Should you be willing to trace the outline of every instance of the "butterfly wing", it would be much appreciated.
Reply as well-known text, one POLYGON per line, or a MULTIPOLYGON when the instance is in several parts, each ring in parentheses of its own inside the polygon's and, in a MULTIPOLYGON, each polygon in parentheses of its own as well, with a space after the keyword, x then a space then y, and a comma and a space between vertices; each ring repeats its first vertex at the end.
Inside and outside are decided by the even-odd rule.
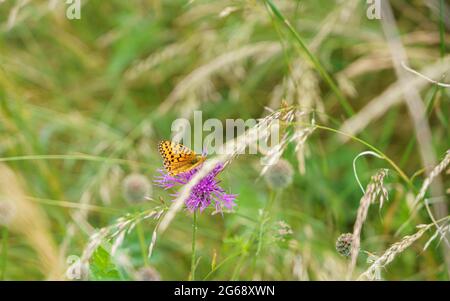
POLYGON ((169 174, 173 176, 191 170, 196 167, 204 161, 206 157, 198 155, 187 147, 181 144, 177 144, 167 140, 159 143, 159 151, 163 159, 164 166, 169 174))

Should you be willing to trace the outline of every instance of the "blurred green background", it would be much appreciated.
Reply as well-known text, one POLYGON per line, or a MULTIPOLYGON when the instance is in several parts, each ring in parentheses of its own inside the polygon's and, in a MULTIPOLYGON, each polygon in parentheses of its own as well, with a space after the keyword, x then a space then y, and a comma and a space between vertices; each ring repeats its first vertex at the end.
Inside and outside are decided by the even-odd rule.
MULTIPOLYGON (((171 122, 178 117, 191 118, 193 110, 202 110, 204 119, 259 118, 269 114, 265 108, 279 109, 283 100, 308 112, 306 119, 336 130, 360 116, 366 124, 351 127, 354 135, 383 152, 405 172, 413 185, 409 187, 386 161, 369 157, 358 160, 359 177, 366 184, 379 167, 391 169, 385 182, 390 198, 380 210, 377 205, 371 207, 361 237, 361 249, 380 256, 391 244, 417 231, 415 225, 432 222, 424 209, 398 233, 411 214, 410 204, 425 178, 413 122, 400 94, 392 90, 397 78, 380 20, 371 20, 365 15, 369 4, 360 0, 342 1, 273 1, 323 68, 337 84, 337 92, 333 90, 292 33, 265 1, 238 1, 82 0, 81 19, 68 20, 65 1, 0 1, 0 158, 18 158, 0 163, 0 203, 13 204, 14 216, 7 220, 9 204, 1 207, 0 277, 9 280, 63 279, 72 254, 81 257, 94 230, 116 224, 119 217, 162 207, 160 197, 168 206, 173 196, 152 184, 150 195, 154 201, 134 202, 126 192, 126 176, 139 173, 151 182, 162 162, 157 151, 158 140, 170 138, 171 122), (349 112, 342 104, 344 98, 354 110, 349 112), (378 103, 379 113, 367 106, 378 103), (382 101, 393 98, 389 106, 382 101)), ((272 191, 260 174, 260 156, 238 156, 220 176, 225 191, 239 195, 234 213, 213 215, 209 209, 198 218, 196 279, 237 280, 325 280, 344 279, 349 260, 335 252, 335 241, 340 234, 352 231, 361 194, 353 173, 352 160, 368 147, 356 140, 342 141, 342 135, 316 128, 300 153, 290 144, 283 155, 294 171, 291 185, 281 191, 272 191), (269 213, 262 211, 271 197, 276 199, 269 213)), ((95 252, 89 279, 143 279, 184 280, 190 277, 192 215, 182 210, 177 215, 167 231, 158 236, 150 260, 146 256, 157 221, 151 218, 143 221, 127 235, 114 256, 95 252)), ((410 66, 416 70, 431 69, 437 81, 448 70, 449 28, 448 1, 392 0, 391 5, 410 66)), ((449 280, 442 247, 435 241, 424 252, 423 247, 434 232, 429 231, 381 272, 384 280, 449 280)), ((431 150, 440 161, 449 147, 449 89, 419 81, 411 81, 422 97, 431 131, 431 150)), ((369 266, 367 253, 361 252, 356 270, 361 272, 369 266)), ((448 205, 448 177, 444 172, 444 202, 448 205)))

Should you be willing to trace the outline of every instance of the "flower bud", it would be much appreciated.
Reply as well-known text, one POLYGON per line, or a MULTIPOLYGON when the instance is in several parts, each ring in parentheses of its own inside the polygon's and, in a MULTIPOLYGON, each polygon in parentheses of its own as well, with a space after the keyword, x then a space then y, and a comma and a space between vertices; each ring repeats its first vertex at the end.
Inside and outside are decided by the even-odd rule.
POLYGON ((336 242, 336 249, 339 254, 346 257, 350 256, 352 245, 353 238, 353 234, 351 233, 344 233, 346 234, 341 234, 338 238, 336 242))

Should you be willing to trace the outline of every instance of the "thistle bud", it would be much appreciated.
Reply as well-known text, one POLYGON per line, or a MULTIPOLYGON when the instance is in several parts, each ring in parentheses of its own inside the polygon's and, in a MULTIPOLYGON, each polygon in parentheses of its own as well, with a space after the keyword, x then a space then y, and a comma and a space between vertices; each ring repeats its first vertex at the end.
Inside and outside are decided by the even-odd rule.
POLYGON ((351 233, 344 233, 346 234, 341 234, 338 238, 336 242, 336 249, 339 254, 346 257, 350 256, 352 245, 353 238, 353 234, 351 233))

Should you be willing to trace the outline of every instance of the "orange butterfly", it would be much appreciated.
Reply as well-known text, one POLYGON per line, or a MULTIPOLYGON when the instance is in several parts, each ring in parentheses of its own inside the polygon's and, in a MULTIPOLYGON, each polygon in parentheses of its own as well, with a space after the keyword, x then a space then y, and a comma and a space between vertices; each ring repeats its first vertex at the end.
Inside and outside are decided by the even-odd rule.
POLYGON ((181 144, 177 144, 170 141, 165 140, 160 142, 158 146, 161 155, 164 161, 164 166, 169 174, 172 176, 178 175, 178 174, 189 171, 198 166, 207 159, 205 156, 196 154, 196 153, 187 147, 181 144))

